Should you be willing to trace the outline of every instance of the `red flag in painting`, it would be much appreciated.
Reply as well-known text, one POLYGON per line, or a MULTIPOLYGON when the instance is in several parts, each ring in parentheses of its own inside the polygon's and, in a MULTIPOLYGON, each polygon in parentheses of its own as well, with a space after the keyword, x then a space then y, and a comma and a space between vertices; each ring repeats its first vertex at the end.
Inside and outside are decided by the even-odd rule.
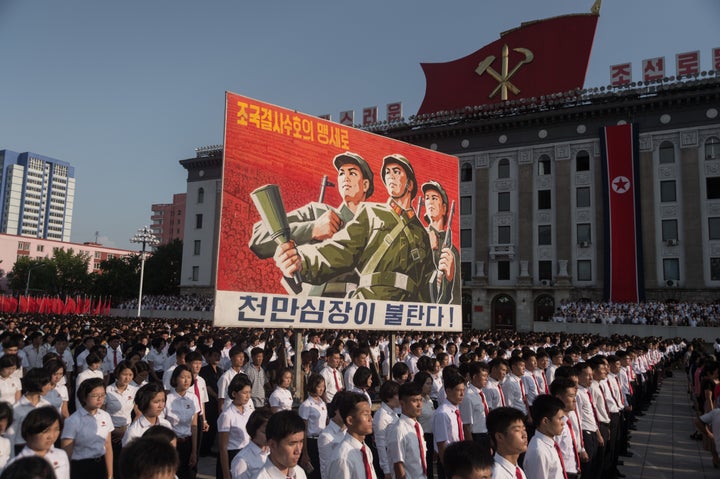
POLYGON ((601 129, 603 180, 603 188, 605 200, 605 242, 606 246, 605 263, 605 296, 607 300, 618 302, 635 302, 644 300, 644 286, 642 270, 642 245, 640 228, 638 139, 637 126, 627 124, 607 127, 601 129))

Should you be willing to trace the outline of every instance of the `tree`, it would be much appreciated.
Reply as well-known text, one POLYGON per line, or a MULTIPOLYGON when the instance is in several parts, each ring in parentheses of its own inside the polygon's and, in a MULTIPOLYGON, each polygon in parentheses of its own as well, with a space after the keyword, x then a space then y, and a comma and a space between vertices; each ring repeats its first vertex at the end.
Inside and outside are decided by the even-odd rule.
POLYGON ((123 257, 116 257, 102 261, 100 264, 100 271, 92 274, 93 284, 92 291, 93 295, 102 296, 112 296, 114 301, 122 301, 136 296, 139 288, 139 281, 140 259, 138 255, 131 255, 123 257))
POLYGON ((54 264, 48 258, 35 259, 31 259, 27 256, 23 256, 18 258, 11 271, 7 273, 8 285, 13 292, 24 293, 27 287, 29 292, 38 293, 49 293, 53 288, 54 278, 56 274, 54 264), (28 282, 28 274, 30 277, 28 282))
POLYGON ((65 250, 57 247, 54 251, 54 255, 51 261, 54 265, 56 271, 54 289, 53 293, 61 296, 85 293, 89 288, 91 284, 91 278, 88 270, 90 259, 89 255, 84 253, 79 253, 75 254, 72 248, 65 250))
POLYGON ((151 256, 146 260, 144 282, 144 292, 148 294, 158 294, 175 295, 179 293, 179 289, 181 269, 183 243, 180 239, 176 239, 169 243, 156 247, 151 256))
POLYGON ((52 258, 31 259, 27 257, 19 257, 8 276, 8 284, 13 291, 24 293, 26 288, 34 295, 44 294, 65 296, 78 294, 86 292, 91 282, 88 268, 90 259, 87 254, 79 253, 75 254, 72 249, 65 250, 61 248, 55 248, 52 258))

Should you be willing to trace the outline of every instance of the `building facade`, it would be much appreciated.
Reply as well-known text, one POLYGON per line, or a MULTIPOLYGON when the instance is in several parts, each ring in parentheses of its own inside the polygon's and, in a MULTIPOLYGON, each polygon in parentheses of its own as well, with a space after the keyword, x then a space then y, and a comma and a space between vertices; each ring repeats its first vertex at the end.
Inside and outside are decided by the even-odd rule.
POLYGON ((29 152, 19 153, 8 150, 0 150, 0 165, 3 173, 0 185, 0 199, 2 203, 0 210, 0 232, 10 234, 68 242, 71 236, 72 219, 75 188, 74 168, 65 162, 29 152))
POLYGON ((180 287, 183 294, 188 293, 207 294, 214 293, 216 270, 220 212, 222 166, 223 150, 221 146, 210 146, 196 149, 196 157, 179 161, 188 172, 183 239, 183 254, 180 287))
POLYGON ((463 314, 466 325, 481 328, 513 328, 530 331, 535 320, 549 320, 560 301, 603 300, 608 245, 604 244, 606 224, 602 190, 600 128, 630 122, 639 128, 640 208, 645 293, 648 300, 717 301, 720 297, 720 79, 720 74, 705 72, 690 78, 579 91, 416 117, 401 125, 375 125, 370 130, 458 157, 460 169, 460 239, 463 285, 463 314))
POLYGON ((172 203, 160 204, 153 204, 151 207, 151 228, 158 239, 161 246, 169 243, 176 239, 183 241, 184 230, 185 226, 185 217, 186 193, 174 194, 172 203))

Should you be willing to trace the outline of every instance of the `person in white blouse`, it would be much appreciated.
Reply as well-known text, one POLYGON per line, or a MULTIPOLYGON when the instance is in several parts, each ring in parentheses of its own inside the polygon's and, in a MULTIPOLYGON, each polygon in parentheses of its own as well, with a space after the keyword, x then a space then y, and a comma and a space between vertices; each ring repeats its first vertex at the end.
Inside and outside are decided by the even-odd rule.
POLYGON ((49 372, 41 368, 32 368, 24 376, 22 380, 23 389, 24 393, 20 400, 13 406, 13 422, 6 435, 12 438, 16 453, 20 451, 25 442, 21 434, 21 426, 27 414, 33 409, 51 405, 44 397, 52 388, 49 372))
POLYGON ((293 400, 292 394, 289 389, 292 379, 292 371, 289 369, 282 369, 278 375, 278 381, 275 389, 268 399, 269 404, 273 413, 284 410, 292 410, 293 400))
POLYGON ((305 444, 300 462, 305 470, 312 468, 314 470, 307 476, 311 479, 320 479, 320 462, 318 446, 318 437, 327 423, 327 406, 323 398, 325 391, 325 379, 319 374, 312 374, 308 380, 307 386, 308 398, 299 406, 298 413, 306 424, 305 444))
POLYGON ((329 348, 326 352, 326 365, 320 373, 325 380, 326 390, 325 388, 324 400, 329 404, 336 393, 343 390, 343 375, 338 369, 341 362, 340 352, 335 348, 329 348))
POLYGON ((363 395, 356 393, 350 393, 345 400, 341 401, 338 406, 340 414, 347 429, 344 439, 334 450, 327 468, 327 478, 338 479, 377 479, 373 465, 373 456, 369 446, 364 443, 365 437, 373 432, 371 405, 363 395))
POLYGON ((177 366, 173 371, 170 380, 171 390, 167 397, 164 414, 177 436, 177 446, 180 463, 177 473, 178 479, 190 479, 195 477, 197 462, 197 437, 198 433, 197 420, 200 409, 197 397, 191 390, 194 381, 192 373, 187 365, 182 364, 177 366))
POLYGON ((61 428, 60 424, 61 418, 56 409, 50 406, 35 409, 29 412, 22 425, 21 433, 24 439, 24 447, 7 465, 7 469, 15 462, 23 458, 37 456, 46 460, 52 466, 56 479, 70 479, 70 464, 66 452, 62 449, 55 448, 54 444, 60 435, 61 428))
POLYGON ((275 412, 270 418, 265 428, 269 454, 264 466, 257 475, 257 479, 275 479, 280 478, 307 479, 304 470, 298 464, 302 451, 305 432, 305 424, 295 411, 286 411, 275 412))
POLYGON ((399 386, 397 382, 389 381, 383 384, 380 389, 379 394, 381 401, 381 406, 375 413, 373 417, 373 431, 380 468, 385 479, 390 479, 393 472, 393 463, 389 461, 387 448, 388 448, 387 434, 389 430, 398 420, 398 416, 395 411, 401 406, 398 398, 399 390, 399 386))
POLYGON ((216 478, 230 479, 230 464, 235 455, 250 442, 246 427, 247 423, 253 410, 251 398, 251 392, 252 384, 246 374, 236 374, 229 383, 227 393, 232 402, 225 408, 218 420, 218 459, 216 463, 216 478))
POLYGON ((0 401, 0 472, 4 467, 12 456, 12 444, 9 438, 4 437, 5 432, 10 424, 12 423, 13 413, 12 405, 4 401, 0 401))
POLYGON ((518 465, 519 456, 527 450, 528 443, 527 432, 525 426, 525 416, 515 408, 509 407, 500 407, 490 411, 487 418, 487 425, 494 453, 493 479, 526 479, 524 472, 518 465))
POLYGON ((87 354, 85 361, 87 368, 82 371, 76 378, 76 385, 75 389, 76 393, 76 411, 82 407, 77 398, 77 392, 82 382, 91 378, 98 378, 103 379, 104 375, 101 369, 102 359, 95 352, 87 354))
POLYGON ((256 409, 250 416, 246 426, 248 434, 251 439, 247 446, 240 451, 233 459, 230 466, 232 479, 252 479, 256 478, 259 472, 264 466, 269 452, 265 432, 267 423, 272 414, 268 407, 256 409))
POLYGON ((344 421, 340 413, 340 404, 348 399, 352 393, 345 391, 337 392, 328 406, 328 414, 331 415, 331 419, 319 435, 317 440, 319 453, 320 477, 325 478, 329 477, 327 471, 329 463, 335 449, 340 443, 344 439, 346 428, 344 421))
POLYGON ((119 458, 121 450, 121 440, 132 420, 131 415, 133 411, 135 398, 138 388, 131 383, 134 377, 133 371, 126 361, 121 361, 115 369, 113 374, 115 381, 106 388, 106 392, 107 396, 104 408, 110 415, 112 419, 114 429, 111 435, 114 463, 116 469, 119 465, 119 458))
POLYGON ((495 477, 493 473, 493 459, 489 452, 477 443, 470 441, 463 441, 449 445, 445 452, 446 472, 448 479, 461 478, 484 479, 490 479, 495 477))
POLYGON ((44 368, 50 375, 52 389, 45 395, 45 399, 50 402, 52 406, 57 408, 63 418, 66 419, 69 415, 68 402, 69 398, 67 386, 62 383, 65 376, 66 371, 64 363, 59 359, 52 358, 45 362, 44 368))
POLYGON ((524 458, 523 467, 528 479, 567 479, 567 473, 559 446, 554 442, 554 437, 561 435, 565 424, 564 404, 560 399, 549 395, 542 395, 537 397, 531 409, 532 419, 536 429, 536 433, 529 442, 527 451, 524 458))
POLYGON ((144 432, 152 426, 159 425, 172 429, 170 423, 162 417, 166 402, 166 394, 162 385, 153 382, 140 387, 137 392, 135 398, 135 403, 141 415, 135 418, 135 419, 126 430, 122 440, 123 449, 131 440, 141 437, 144 432))
POLYGON ((20 379, 15 376, 14 374, 17 369, 17 355, 5 355, 0 358, 0 400, 8 403, 11 405, 15 404, 20 398, 22 394, 21 392, 22 388, 20 379))
POLYGON ((581 431, 578 418, 576 412, 576 404, 577 386, 574 380, 567 377, 559 377, 559 367, 556 371, 555 379, 551 385, 551 394, 563 402, 565 415, 563 429, 560 435, 555 437, 555 441, 560 447, 562 454, 566 472, 576 477, 580 472, 582 457, 581 459, 582 440, 581 431))
POLYGON ((113 428, 112 419, 108 413, 100 408, 104 404, 106 396, 103 378, 91 378, 83 382, 78 389, 78 400, 82 406, 65 421, 61 438, 61 444, 71 461, 71 479, 79 479, 113 477, 113 452, 111 442, 111 435, 113 428))

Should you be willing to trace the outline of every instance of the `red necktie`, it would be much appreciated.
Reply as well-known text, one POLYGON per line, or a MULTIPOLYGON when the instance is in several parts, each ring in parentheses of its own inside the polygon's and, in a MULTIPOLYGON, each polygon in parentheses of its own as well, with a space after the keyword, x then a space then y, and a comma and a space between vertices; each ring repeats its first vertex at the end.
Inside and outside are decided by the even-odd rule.
POLYGON ((594 417, 596 421, 598 427, 601 423, 599 419, 597 411, 595 407, 592 399, 592 395, 590 390, 587 390, 587 393, 590 405, 593 412, 594 417))
POLYGON ((504 395, 501 387, 499 383, 498 384, 498 389, 501 401, 501 405, 504 406, 506 405, 504 395))
POLYGON ((601 385, 599 383, 598 385, 599 389, 603 398, 603 400, 605 404, 607 413, 610 414, 610 409, 608 405, 608 401, 604 391, 601 385))
POLYGON ((366 448, 364 442, 363 445, 360 450, 363 458, 363 460, 365 471, 366 479, 372 479, 372 475, 371 468, 369 461, 366 454, 366 448))
POLYGON ((572 441, 574 454, 576 459, 577 471, 580 472, 580 460, 578 452, 578 450, 574 433, 571 420, 568 417, 567 424, 567 425, 569 429, 572 441))
POLYGON ((464 441, 464 434, 462 425, 461 414, 458 408, 455 411, 457 421, 458 431, 459 441, 464 441))
POLYGON ((585 449, 584 448, 584 440, 582 432, 580 415, 578 409, 578 404, 576 401, 576 410, 575 408, 576 416, 577 418, 579 423, 580 437, 580 442, 581 448, 585 449))
POLYGON ((426 462, 425 453, 423 449, 423 441, 419 423, 415 420, 415 429, 418 440, 419 452, 421 459, 423 470, 423 474, 427 477, 427 467, 426 462))
POLYGON ((516 479, 525 479, 523 475, 522 470, 518 467, 516 465, 516 472, 515 470, 516 479))
POLYGON ((479 394, 482 400, 484 408, 484 410, 486 418, 489 413, 489 409, 483 391, 479 391, 479 394))
MULTIPOLYGON (((622 390, 620 382, 618 376, 615 376, 616 381, 618 388, 618 390, 622 398, 622 390)), ((621 408, 623 405, 624 401, 618 401, 616 398, 616 402, 618 402, 618 404, 621 408)))
POLYGON ((522 399, 524 403, 526 408, 526 412, 529 413, 530 411, 528 402, 523 383, 522 378, 518 378, 518 381, 520 388, 522 399))
POLYGON ((333 369, 333 372, 334 380, 336 388, 336 392, 340 392, 341 390, 337 376, 337 373, 335 369, 333 369))
POLYGON ((557 443, 553 442, 556 450, 559 457, 561 468, 562 466, 563 475, 564 479, 568 479, 568 478, 565 467, 563 456, 559 446, 557 443))
POLYGON ((545 390, 545 394, 549 394, 549 389, 548 387, 546 375, 544 370, 542 371, 541 371, 543 379, 544 379, 545 390))
POLYGON ((199 405, 201 412, 202 410, 202 405, 200 397, 200 393, 198 385, 197 378, 194 383, 194 391, 196 396, 198 400, 198 405, 199 405))

